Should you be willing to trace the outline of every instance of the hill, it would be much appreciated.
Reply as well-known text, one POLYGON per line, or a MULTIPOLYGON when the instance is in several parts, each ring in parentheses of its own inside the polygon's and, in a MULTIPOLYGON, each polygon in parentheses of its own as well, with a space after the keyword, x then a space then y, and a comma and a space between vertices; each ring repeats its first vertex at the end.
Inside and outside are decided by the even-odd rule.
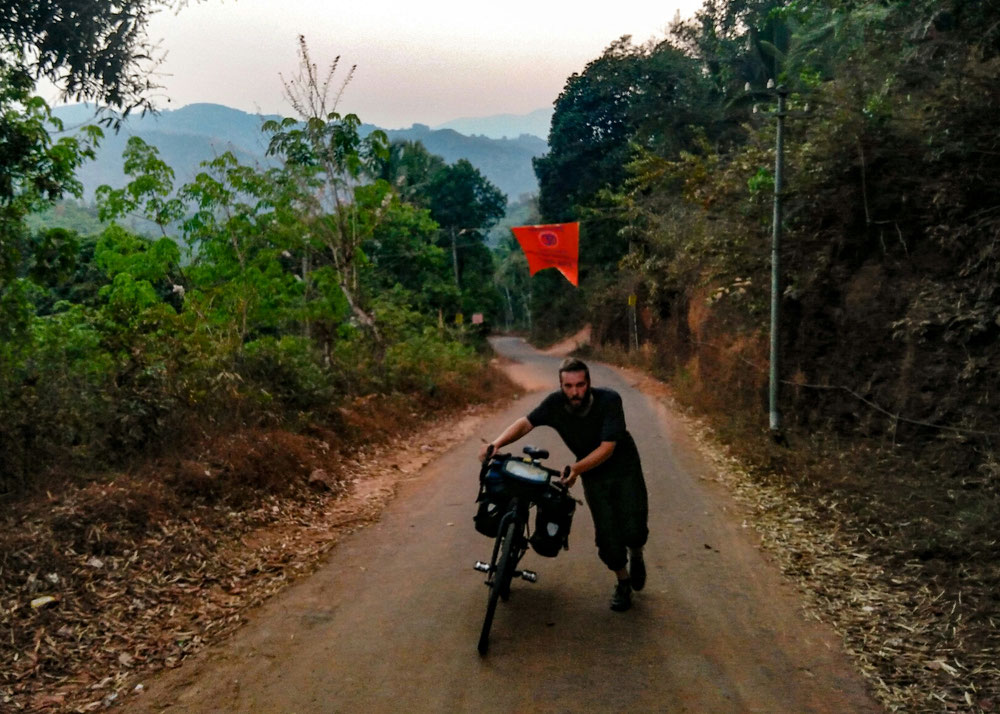
POLYGON ((411 141, 420 141, 431 153, 442 156, 449 164, 465 157, 513 201, 524 195, 537 193, 537 183, 531 161, 532 157, 544 155, 547 151, 547 143, 538 137, 525 134, 513 139, 493 139, 482 136, 466 136, 451 129, 436 130, 421 124, 415 124, 409 129, 387 131, 391 140, 401 139, 411 141))
POLYGON ((451 129, 468 136, 480 135, 495 139, 514 138, 527 134, 543 139, 547 139, 554 109, 549 107, 536 110, 527 114, 503 114, 481 117, 460 118, 433 127, 437 129, 451 129))
MULTIPOLYGON (((107 130, 95 160, 83 166, 78 173, 89 199, 100 184, 118 187, 124 184, 121 155, 129 136, 137 135, 158 148, 163 158, 175 171, 178 184, 191 180, 198 172, 200 163, 230 150, 244 163, 266 165, 270 160, 265 156, 266 140, 259 129, 262 121, 275 117, 256 115, 220 105, 203 103, 189 105, 176 110, 165 110, 155 115, 129 117, 118 132, 107 130)), ((438 130, 416 123, 412 128, 386 131, 390 139, 420 140, 431 153, 442 156, 449 164, 464 157, 513 200, 524 194, 537 193, 537 185, 530 159, 547 151, 547 143, 536 136, 524 135, 514 139, 496 139, 483 136, 466 136, 450 129, 438 130)), ((55 108, 54 114, 64 122, 67 132, 95 119, 93 109, 85 105, 71 105, 55 108)), ((370 132, 378 127, 364 124, 363 131, 370 132)))

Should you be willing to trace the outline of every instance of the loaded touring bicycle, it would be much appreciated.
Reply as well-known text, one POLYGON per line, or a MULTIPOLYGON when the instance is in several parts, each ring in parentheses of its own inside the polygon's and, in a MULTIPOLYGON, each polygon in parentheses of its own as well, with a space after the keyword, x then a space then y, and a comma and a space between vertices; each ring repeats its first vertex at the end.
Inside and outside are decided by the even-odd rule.
POLYGON ((489 591, 486 612, 478 645, 479 654, 486 655, 489 645, 489 636, 498 602, 510 598, 512 580, 519 579, 534 583, 538 580, 535 572, 517 567, 529 547, 544 557, 554 557, 562 550, 568 548, 568 537, 576 503, 560 480, 561 472, 544 467, 540 462, 549 456, 548 451, 527 446, 522 450, 526 457, 493 453, 491 446, 481 469, 477 511, 474 520, 477 531, 494 539, 492 555, 488 562, 478 561, 473 568, 487 574, 486 584, 489 591))

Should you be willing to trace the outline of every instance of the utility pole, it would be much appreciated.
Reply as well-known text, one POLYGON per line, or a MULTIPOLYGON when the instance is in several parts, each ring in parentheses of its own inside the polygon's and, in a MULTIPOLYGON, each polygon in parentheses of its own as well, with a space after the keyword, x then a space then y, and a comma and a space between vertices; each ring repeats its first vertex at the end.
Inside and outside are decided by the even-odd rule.
MULTIPOLYGON (((307 307, 310 297, 310 257, 308 247, 304 251, 301 260, 301 271, 304 284, 303 297, 303 302, 304 314, 308 315, 307 307)), ((307 315, 303 321, 303 329, 304 337, 311 338, 311 324, 307 315)))
MULTIPOLYGON (((770 339, 769 398, 769 421, 772 434, 781 432, 781 416, 778 404, 778 397, 780 381, 779 356, 779 337, 781 288, 780 251, 782 232, 783 157, 784 149, 784 139, 783 134, 788 90, 785 85, 778 85, 775 90, 778 98, 777 113, 775 172, 772 240, 771 253, 771 306, 770 339)), ((769 88, 773 88, 773 79, 769 84, 769 88)))
POLYGON ((533 323, 531 309, 533 294, 531 286, 532 284, 529 277, 528 286, 528 298, 525 306, 528 326, 529 336, 532 332, 533 328, 533 323))
MULTIPOLYGON (((776 139, 771 256, 770 353, 769 364, 769 425, 772 436, 780 438, 782 423, 779 405, 780 373, 780 303, 782 295, 781 283, 782 283, 780 255, 782 232, 782 204, 784 184, 784 120, 789 115, 786 106, 789 89, 784 85, 775 85, 774 79, 769 79, 767 85, 766 93, 761 91, 752 93, 758 96, 765 94, 770 97, 777 96, 776 125, 776 139)), ((748 81, 744 88, 749 94, 753 91, 748 81)), ((753 110, 756 114, 758 109, 755 104, 753 110)))
POLYGON ((454 275, 456 288, 461 289, 460 285, 460 281, 457 248, 457 242, 456 231, 454 227, 450 228, 454 275))
POLYGON ((506 330, 510 332, 514 318, 514 315, 512 299, 509 287, 505 286, 504 287, 507 303, 507 307, 505 316, 506 318, 506 330))
POLYGON ((628 295, 628 304, 627 319, 629 331, 629 347, 630 351, 638 351, 639 345, 637 323, 637 295, 633 293, 628 295))

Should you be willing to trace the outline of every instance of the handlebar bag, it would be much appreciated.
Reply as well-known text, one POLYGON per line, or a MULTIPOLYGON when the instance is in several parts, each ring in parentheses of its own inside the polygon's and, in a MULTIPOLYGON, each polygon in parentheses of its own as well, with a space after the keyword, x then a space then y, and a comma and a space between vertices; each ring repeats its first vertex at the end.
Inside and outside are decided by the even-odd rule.
POLYGON ((545 557, 555 557, 561 549, 568 549, 568 538, 576 506, 576 502, 569 494, 557 489, 550 489, 537 501, 535 527, 529 541, 536 553, 545 557))

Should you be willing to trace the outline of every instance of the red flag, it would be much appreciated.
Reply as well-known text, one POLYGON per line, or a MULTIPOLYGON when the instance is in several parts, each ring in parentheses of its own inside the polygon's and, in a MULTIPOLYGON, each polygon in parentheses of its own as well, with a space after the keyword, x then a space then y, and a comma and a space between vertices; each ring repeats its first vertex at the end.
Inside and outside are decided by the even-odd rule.
POLYGON ((527 258, 529 267, 529 274, 533 275, 540 270, 553 267, 560 271, 572 285, 578 285, 579 222, 514 227, 511 229, 527 258))

